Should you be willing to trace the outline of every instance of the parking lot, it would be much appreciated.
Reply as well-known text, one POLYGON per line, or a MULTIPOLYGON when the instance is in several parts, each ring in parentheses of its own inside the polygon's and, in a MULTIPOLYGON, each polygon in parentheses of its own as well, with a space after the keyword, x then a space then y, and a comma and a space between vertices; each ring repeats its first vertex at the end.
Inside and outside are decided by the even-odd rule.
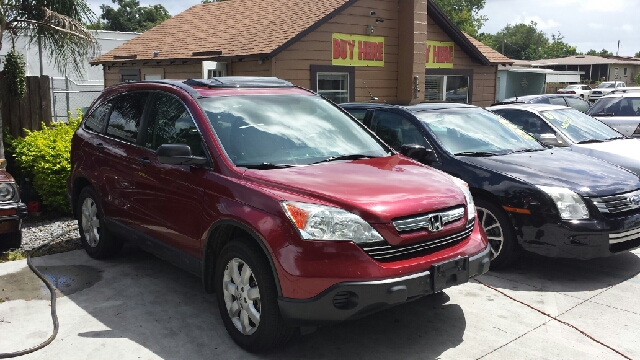
MULTIPOLYGON (((429 296, 355 321, 317 329, 294 340, 288 347, 259 356, 246 353, 234 344, 226 333, 216 308, 214 296, 204 293, 198 278, 135 248, 126 248, 121 256, 109 261, 94 261, 82 250, 36 258, 34 262, 58 288, 58 309, 60 332, 57 339, 45 349, 21 358, 28 359, 219 359, 253 358, 296 359, 347 358, 385 359, 389 358, 452 359, 611 359, 640 358, 640 348, 635 331, 640 325, 640 314, 635 305, 640 294, 640 250, 609 258, 581 261, 527 257, 512 269, 489 273, 468 284, 446 290, 445 294, 429 296)), ((10 352, 35 345, 50 336, 51 326, 48 292, 22 260, 0 264, 0 299, 0 352, 10 352)))

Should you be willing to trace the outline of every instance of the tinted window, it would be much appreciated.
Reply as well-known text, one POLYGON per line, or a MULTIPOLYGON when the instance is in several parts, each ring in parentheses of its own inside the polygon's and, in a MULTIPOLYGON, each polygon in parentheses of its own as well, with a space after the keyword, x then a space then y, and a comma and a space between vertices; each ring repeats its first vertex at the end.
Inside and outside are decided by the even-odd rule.
POLYGON ((573 98, 567 97, 565 99, 568 105, 573 108, 582 112, 586 112, 589 108, 589 105, 587 101, 577 98, 573 98))
POLYGON ((565 101, 562 97, 553 97, 548 99, 550 104, 562 106, 567 106, 566 102, 565 101))
POLYGON ((105 124, 107 116, 111 107, 111 101, 102 104, 97 108, 89 115, 86 118, 84 125, 86 129, 96 132, 101 133, 104 129, 105 124))
POLYGON ((149 93, 145 92, 135 92, 122 95, 115 99, 112 112, 111 112, 107 129, 107 134, 128 142, 135 143, 137 139, 138 132, 145 106, 149 93))
POLYGON ((312 95, 243 95, 243 96, 203 98, 199 101, 229 158, 238 166, 260 165, 265 163, 278 164, 305 165, 321 161, 334 156, 359 154, 369 156, 389 156, 388 149, 368 133, 360 123, 345 114, 329 102, 318 96, 312 95))
POLYGON ((344 109, 347 111, 357 119, 361 121, 363 121, 366 115, 367 111, 366 109, 344 109))
POLYGON ((588 86, 583 86, 582 89, 585 90, 590 90, 592 89, 588 86))
POLYGON ((536 115, 527 111, 519 110, 500 110, 495 112, 513 123, 520 129, 533 135, 537 138, 542 134, 555 134, 555 131, 545 122, 536 115))
POLYGON ((605 140, 622 137, 622 135, 601 122, 574 109, 563 109, 557 110, 542 111, 541 114, 561 132, 575 143, 579 143, 583 141, 598 140, 605 140))
POLYGON ((149 116, 149 124, 145 141, 145 146, 155 151, 161 144, 185 144, 190 146, 193 155, 204 157, 206 153, 203 146, 203 141, 194 121, 184 104, 176 97, 168 94, 160 93, 156 97, 151 106, 149 116))
POLYGON ((421 145, 427 148, 431 148, 418 128, 401 115, 385 111, 376 111, 371 122, 371 129, 384 141, 395 149, 399 151, 402 145, 411 144, 421 145))

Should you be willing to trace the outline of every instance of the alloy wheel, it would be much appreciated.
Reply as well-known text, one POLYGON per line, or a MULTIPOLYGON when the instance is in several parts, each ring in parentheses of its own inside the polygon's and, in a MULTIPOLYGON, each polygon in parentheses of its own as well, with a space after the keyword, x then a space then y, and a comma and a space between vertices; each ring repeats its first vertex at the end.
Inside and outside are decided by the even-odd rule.
POLYGON ((240 259, 235 258, 230 260, 225 269, 222 283, 224 300, 228 314, 236 328, 244 335, 251 335, 256 331, 259 325, 261 308, 260 293, 256 278, 249 265, 240 259))
POLYGON ((95 248, 98 244, 100 240, 100 225, 99 220, 97 216, 97 205, 92 198, 88 197, 84 201, 82 205, 81 212, 82 225, 84 236, 86 241, 89 246, 95 248))
POLYGON ((503 247, 504 241, 504 233, 499 221, 495 215, 490 211, 484 208, 477 207, 477 211, 479 218, 480 225, 482 226, 486 234, 491 247, 491 260, 495 259, 500 253, 503 247))

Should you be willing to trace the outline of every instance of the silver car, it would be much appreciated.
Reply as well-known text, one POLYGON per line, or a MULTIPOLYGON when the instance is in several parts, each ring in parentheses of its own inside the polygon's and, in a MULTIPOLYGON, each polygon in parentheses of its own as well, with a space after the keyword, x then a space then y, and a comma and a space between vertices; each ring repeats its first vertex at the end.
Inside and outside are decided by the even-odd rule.
POLYGON ((625 93, 618 93, 605 96, 600 99, 594 105, 587 113, 608 125, 614 128, 626 136, 631 137, 640 138, 640 92, 629 92, 625 93))
POLYGON ((597 158, 624 167, 640 176, 640 139, 634 139, 628 138, 610 127, 597 120, 574 109, 561 106, 538 104, 524 104, 520 105, 510 105, 494 106, 487 109, 501 116, 545 144, 552 145, 597 158))
POLYGON ((617 89, 626 87, 626 83, 619 81, 607 81, 601 83, 595 88, 591 91, 588 97, 588 100, 595 101, 617 89))

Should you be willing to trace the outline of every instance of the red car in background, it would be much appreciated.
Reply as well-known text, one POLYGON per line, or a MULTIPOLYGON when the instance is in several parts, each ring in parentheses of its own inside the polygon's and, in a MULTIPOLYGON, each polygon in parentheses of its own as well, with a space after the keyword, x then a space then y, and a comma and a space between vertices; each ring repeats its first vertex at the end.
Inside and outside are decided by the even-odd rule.
MULTIPOLYGON (((89 255, 100 259, 117 253, 126 239, 202 277, 205 290, 216 293, 218 306, 227 331, 236 343, 250 351, 262 351, 287 341, 297 326, 325 324, 355 318, 463 283, 489 269, 490 248, 477 220, 473 200, 464 182, 395 152, 339 107, 311 92, 275 78, 226 77, 203 80, 141 82, 122 84, 106 89, 94 103, 73 138, 71 155, 72 171, 68 181, 69 197, 79 223, 82 242, 89 255)), ((424 149, 403 147, 404 154, 417 158, 424 155, 424 149)))

